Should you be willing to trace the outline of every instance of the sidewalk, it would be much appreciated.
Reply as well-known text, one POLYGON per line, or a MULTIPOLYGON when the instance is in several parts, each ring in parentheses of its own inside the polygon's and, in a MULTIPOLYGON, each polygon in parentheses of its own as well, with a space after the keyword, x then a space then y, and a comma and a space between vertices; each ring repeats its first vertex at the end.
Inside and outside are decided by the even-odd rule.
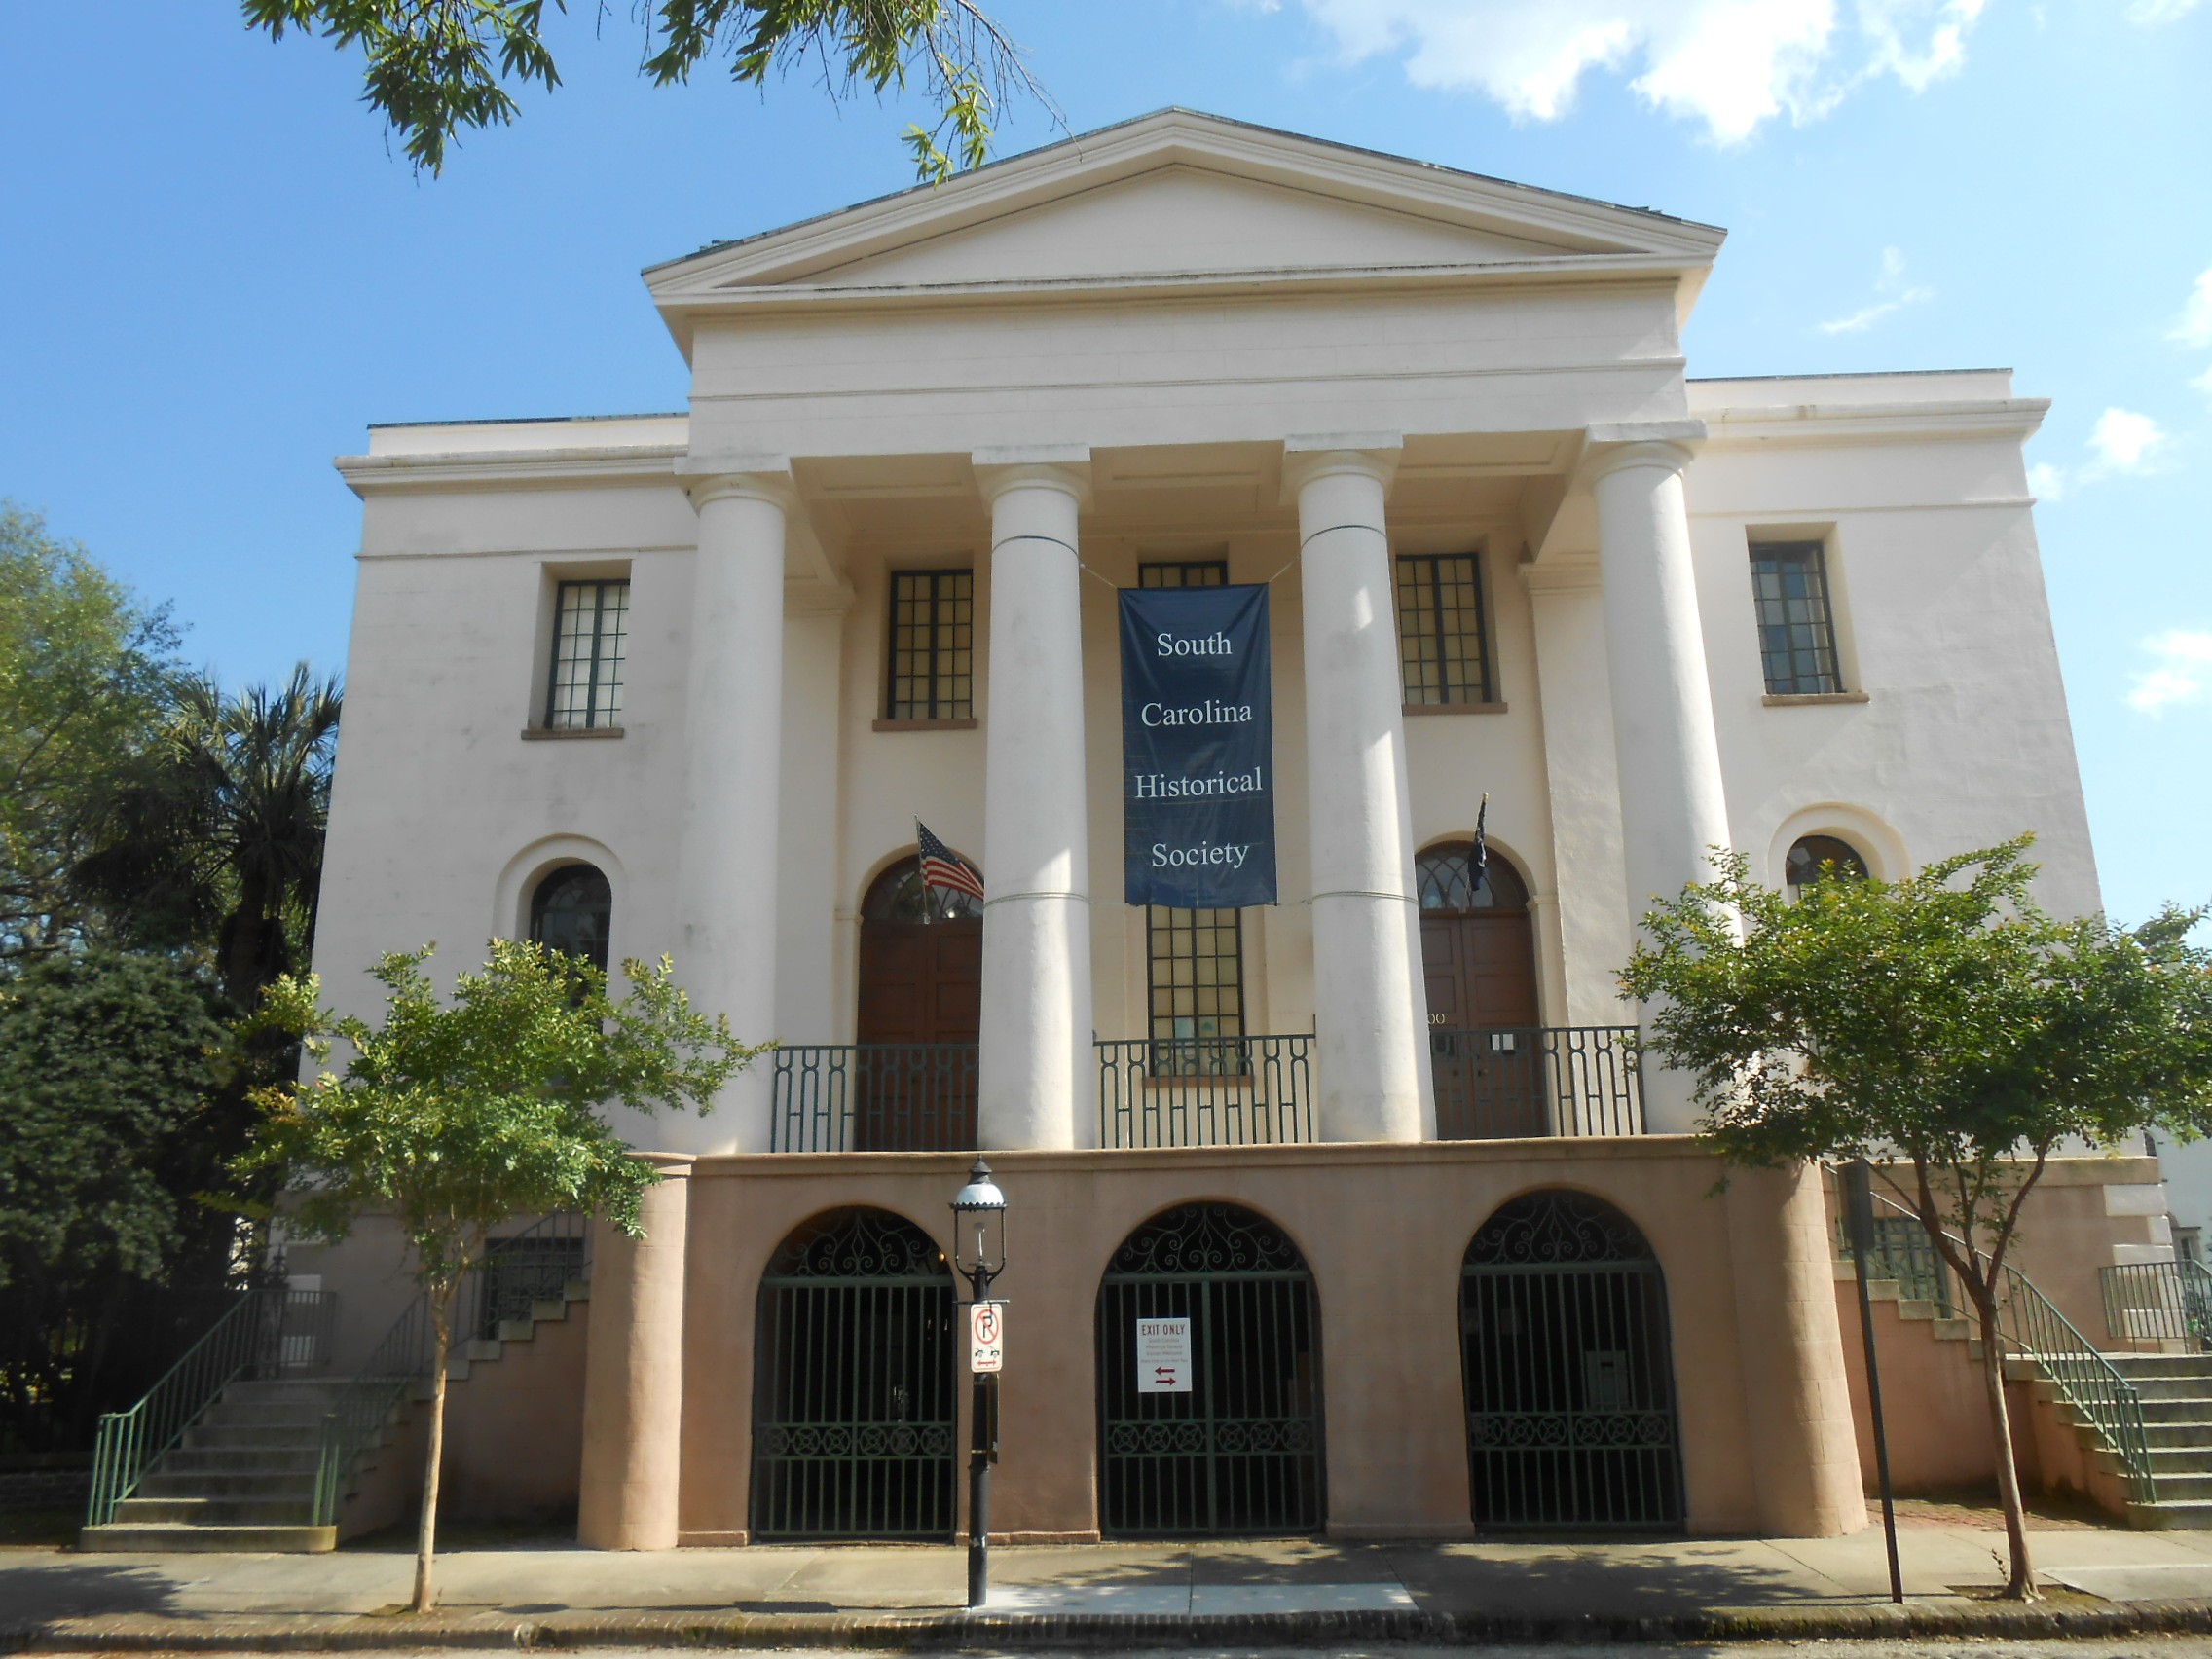
MULTIPOLYGON (((43 1548, 0 1549, 0 1650, 553 1644, 958 1645, 964 1637, 1067 1647, 1176 1635, 1280 1643, 1331 1640, 1469 1641, 1602 1633, 1624 1637, 1895 1633, 1880 1529, 1839 1539, 1346 1543, 1310 1540, 994 1548, 990 1619, 964 1616, 965 1552, 957 1547, 859 1545, 606 1554, 556 1544, 457 1548, 439 1561, 440 1612, 428 1623, 395 1616, 408 1592, 414 1558, 396 1538, 321 1556, 89 1556, 43 1548)), ((2041 1576, 2053 1598, 2026 1616, 1970 1594, 2002 1581, 2003 1536, 1976 1516, 1949 1519, 1912 1515, 1899 1530, 1911 1627, 1964 1635, 2212 1628, 2212 1532, 2149 1533, 2064 1526, 2031 1534, 2041 1576)))

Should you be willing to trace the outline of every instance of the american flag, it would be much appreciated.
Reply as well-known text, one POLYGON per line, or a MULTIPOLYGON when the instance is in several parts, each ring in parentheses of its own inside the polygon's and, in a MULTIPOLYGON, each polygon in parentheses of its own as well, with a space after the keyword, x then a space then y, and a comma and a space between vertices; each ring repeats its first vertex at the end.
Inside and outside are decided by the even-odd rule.
POLYGON ((917 820, 916 825, 921 872, 926 889, 940 889, 967 894, 981 903, 985 896, 981 879, 974 867, 943 844, 939 838, 917 820))
POLYGON ((1486 791, 1481 798, 1470 865, 1470 892, 1480 891, 1487 878, 1487 817, 1488 795, 1486 791))

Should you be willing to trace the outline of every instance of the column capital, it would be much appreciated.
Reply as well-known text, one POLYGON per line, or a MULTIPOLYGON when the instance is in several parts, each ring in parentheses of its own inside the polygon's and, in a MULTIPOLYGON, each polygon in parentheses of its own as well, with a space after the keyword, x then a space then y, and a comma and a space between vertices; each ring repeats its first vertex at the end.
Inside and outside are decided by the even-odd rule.
POLYGON ((696 509, 718 499, 732 498, 762 499, 791 512, 798 502, 789 456, 766 453, 733 453, 719 455, 687 455, 678 458, 673 468, 696 509))
POLYGON ((1091 499, 1091 453, 1088 445, 1001 446, 977 449, 971 456, 974 474, 986 505, 993 504, 1006 491, 1030 485, 1058 489, 1073 498, 1079 506, 1088 507, 1091 499))
POLYGON ((1294 504, 1299 491, 1308 484, 1324 477, 1347 474, 1371 477, 1387 490, 1398 466, 1403 445, 1402 434, 1392 431, 1353 431, 1290 436, 1283 441, 1281 502, 1285 505, 1294 504))
POLYGON ((1692 461, 1696 448, 1708 435, 1706 424, 1699 419, 1597 424, 1587 427, 1583 474, 1591 483, 1628 466, 1648 466, 1678 473, 1692 461))

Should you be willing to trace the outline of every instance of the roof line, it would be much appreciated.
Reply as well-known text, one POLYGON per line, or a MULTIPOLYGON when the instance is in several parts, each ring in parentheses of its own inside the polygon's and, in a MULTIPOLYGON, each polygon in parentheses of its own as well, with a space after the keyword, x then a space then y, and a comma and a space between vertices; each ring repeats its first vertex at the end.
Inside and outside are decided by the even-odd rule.
POLYGON ((1987 366, 1983 367, 1967 367, 1787 373, 1756 375, 1707 376, 1685 377, 1685 384, 1744 383, 1793 380, 1829 380, 1980 374, 2013 374, 2015 370, 2009 366, 1987 366))
MULTIPOLYGON (((1724 228, 1641 206, 1631 206, 1589 196, 1516 181, 1372 148, 1310 135, 1179 105, 1168 105, 991 161, 942 181, 948 185, 1065 147, 1074 146, 1162 116, 1182 115, 1260 133, 1504 188, 1621 212, 1638 213, 1672 224, 1720 233, 1724 228)), ((849 213, 939 189, 939 184, 925 182, 744 236, 713 241, 687 253, 645 266, 644 275, 789 233, 849 213)))
POLYGON ((467 418, 448 420, 417 420, 369 423, 367 429, 372 431, 438 426, 461 426, 577 423, 603 421, 678 419, 688 419, 689 410, 679 411, 638 412, 600 414, 467 418))

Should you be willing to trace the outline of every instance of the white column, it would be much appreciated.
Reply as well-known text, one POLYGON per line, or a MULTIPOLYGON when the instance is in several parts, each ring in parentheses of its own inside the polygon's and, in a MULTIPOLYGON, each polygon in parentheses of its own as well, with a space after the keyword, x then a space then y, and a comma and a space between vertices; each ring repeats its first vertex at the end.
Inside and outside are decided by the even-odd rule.
MULTIPOLYGON (((1638 426, 1592 428, 1592 476, 1598 511, 1602 587, 1608 651, 1628 903, 1633 919, 1713 872, 1708 849, 1731 844, 1681 478, 1691 451, 1672 438, 1703 432, 1691 422, 1645 438, 1638 426)), ((1644 1075, 1645 1123, 1653 1132, 1687 1132, 1695 1125, 1688 1076, 1651 1064, 1644 1075)))
POLYGON ((986 893, 982 944, 978 1092, 979 1141, 985 1150, 1065 1148, 1094 1142, 1094 1079, 1078 517, 1088 488, 1088 451, 1081 447, 977 452, 976 473, 992 515, 986 705, 983 858, 986 893))
POLYGON ((1397 461, 1399 438, 1390 434, 1291 439, 1285 445, 1285 489, 1295 490, 1300 521, 1315 1001, 1318 1134, 1332 1141, 1411 1141, 1433 1138, 1435 1124, 1415 885, 1401 675, 1383 497, 1397 461))
MULTIPOLYGON (((687 697, 688 783, 679 868, 680 947, 676 953, 676 977, 701 1014, 726 1014, 736 1039, 756 1044, 777 1037, 777 946, 787 515, 795 505, 787 462, 780 458, 756 458, 709 472, 702 464, 690 488, 699 520, 687 697)), ((704 1153, 769 1151, 773 1065, 762 1059, 736 1075, 707 1116, 667 1115, 655 1121, 653 1140, 659 1150, 704 1153)))

